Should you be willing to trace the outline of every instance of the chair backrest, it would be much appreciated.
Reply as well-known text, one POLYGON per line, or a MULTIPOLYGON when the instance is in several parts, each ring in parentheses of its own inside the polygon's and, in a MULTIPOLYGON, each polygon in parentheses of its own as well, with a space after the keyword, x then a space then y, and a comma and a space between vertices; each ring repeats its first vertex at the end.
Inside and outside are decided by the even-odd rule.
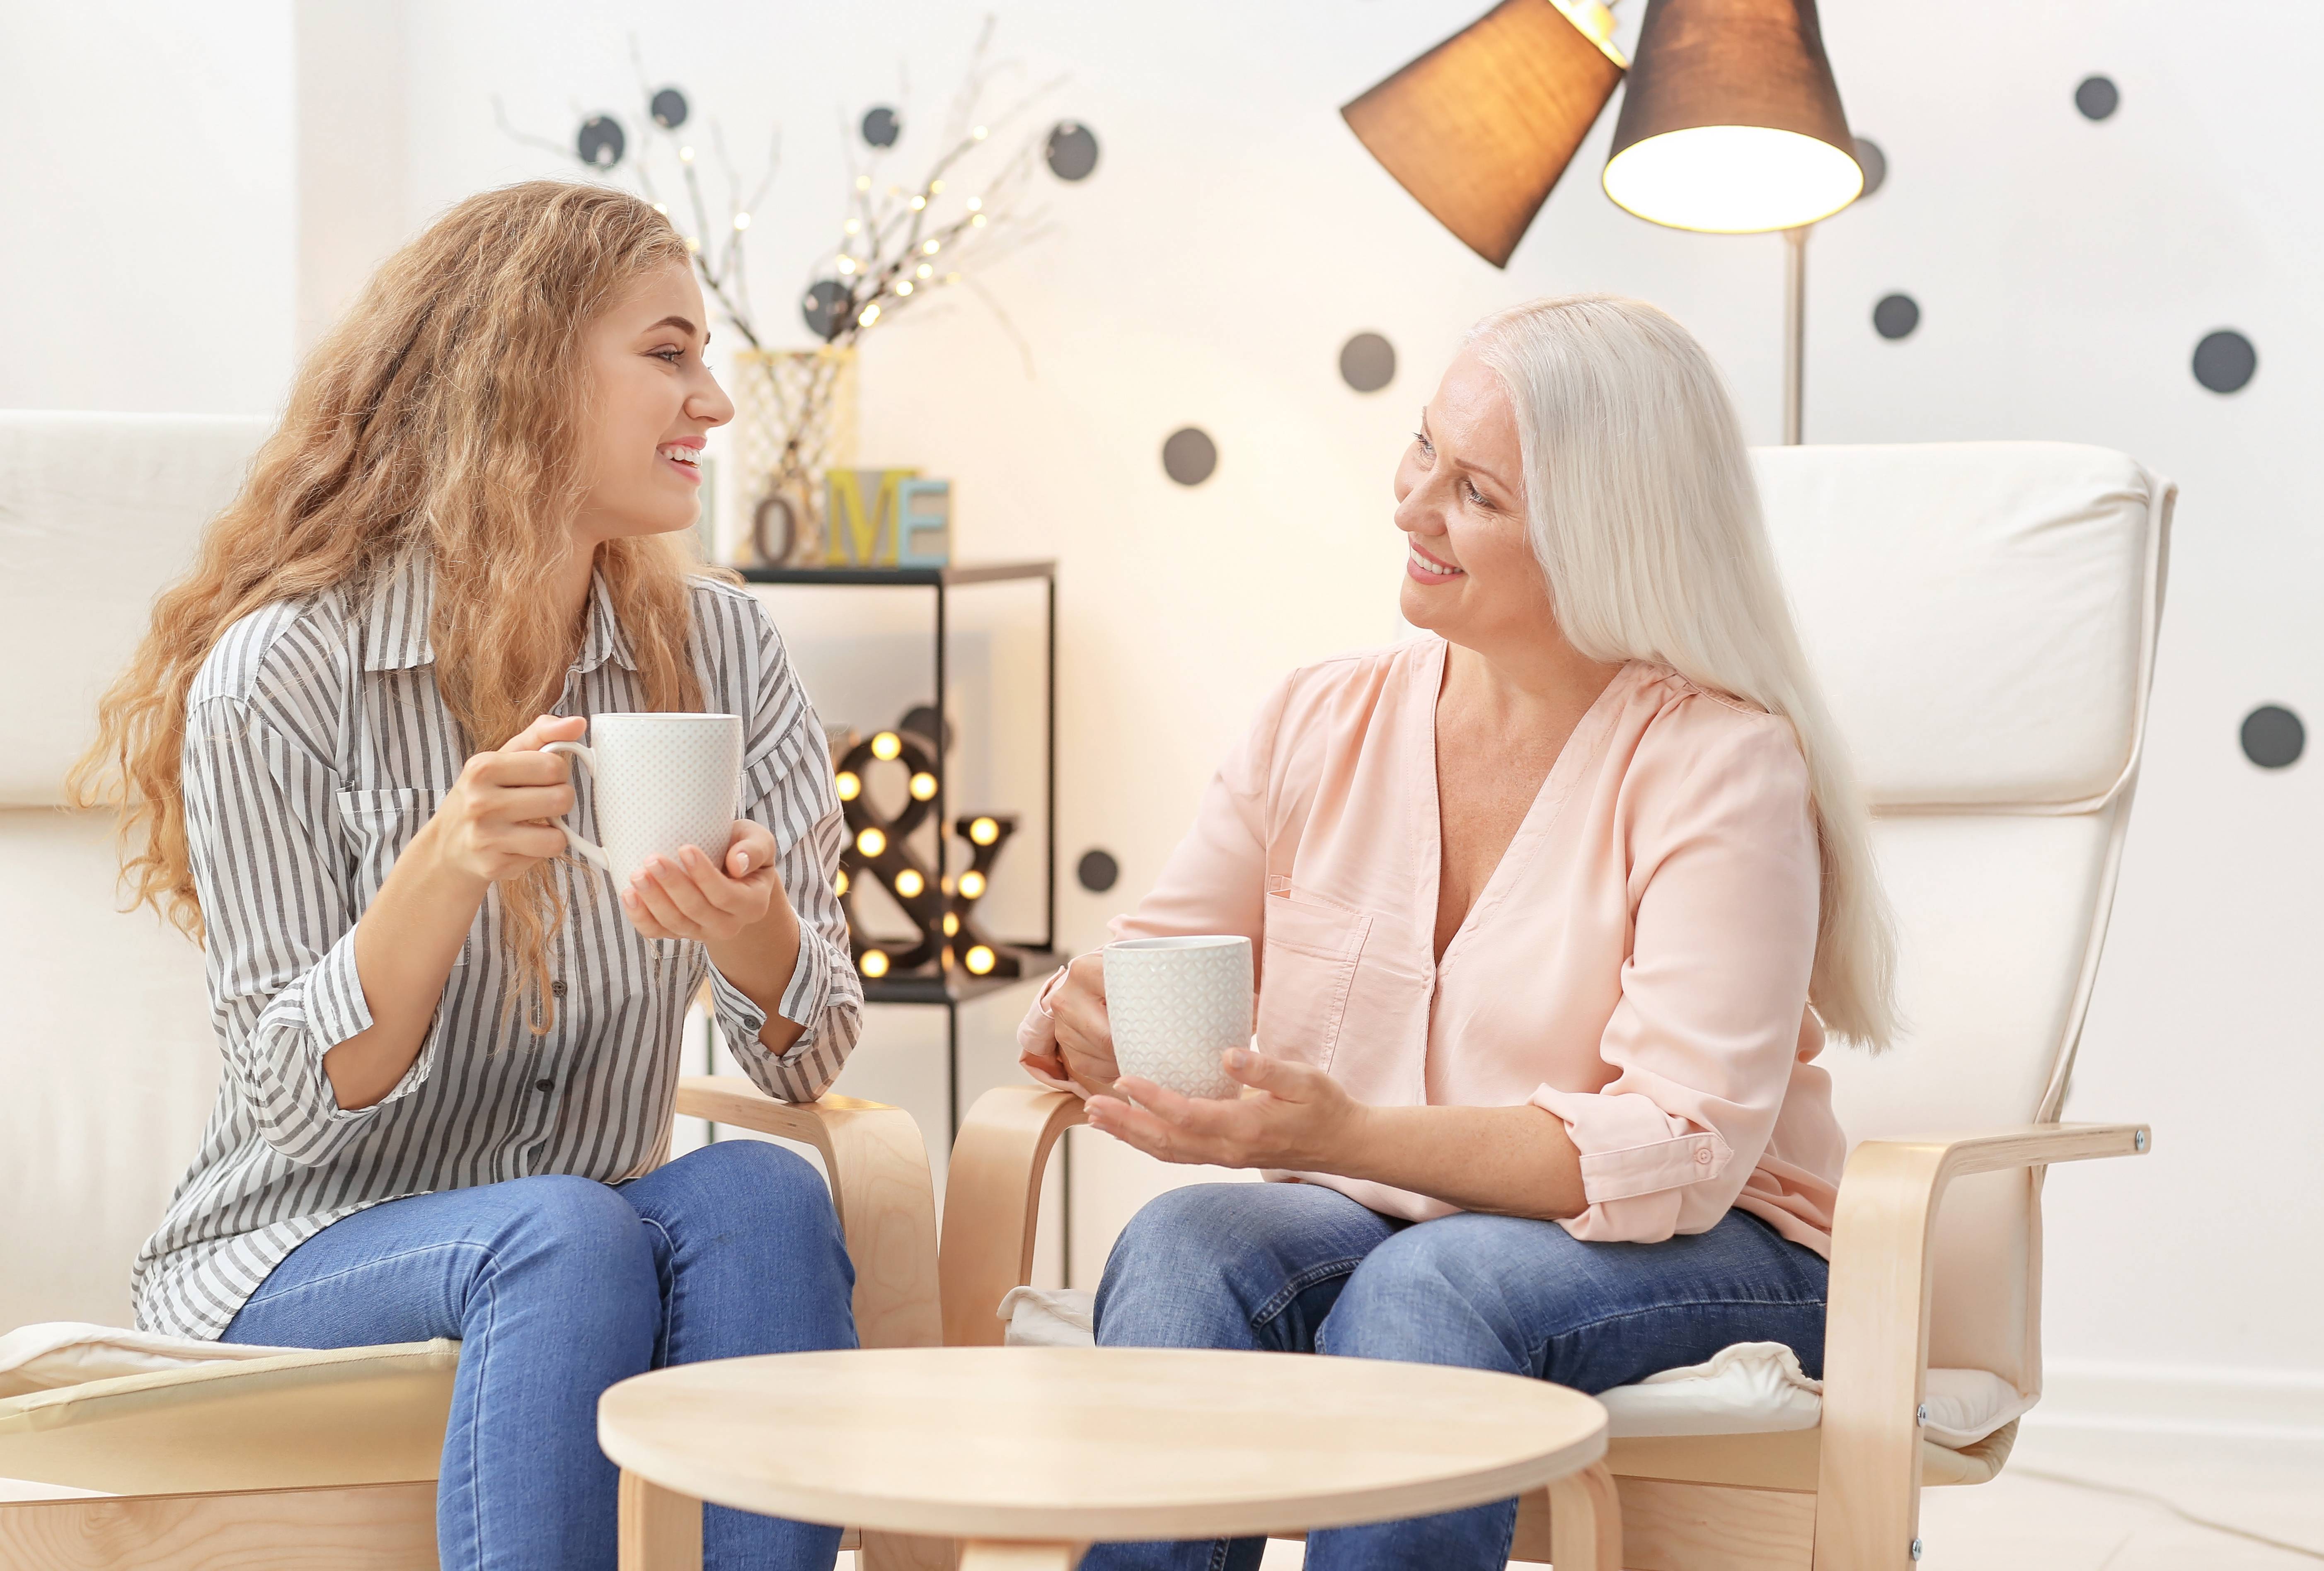
POLYGON ((0 715, 0 1330, 34 1319, 126 1323, 128 1268, 195 1150, 214 1095, 218 1060, 205 997, 200 951, 149 913, 121 914, 112 813, 62 811, 64 774, 93 737, 96 699, 127 661, 158 591, 186 570, 202 524, 231 497, 269 423, 248 418, 0 412, 0 668, 10 679, 0 715))
MULTIPOLYGON (((1850 1139, 1978 1131, 2059 1116, 2104 938, 2144 730, 2175 488, 2117 452, 2054 443, 1970 443, 1763 449, 1753 454, 1769 530, 1809 653, 1874 804, 1876 851, 1900 936, 1899 1003, 1907 1028, 1895 1052, 1829 1051, 1840 1120, 1850 1139)), ((1932 1365, 1988 1369, 2033 1394, 2040 1383, 2038 1175, 1992 1174, 1957 1183, 1939 1221, 1932 1365)))

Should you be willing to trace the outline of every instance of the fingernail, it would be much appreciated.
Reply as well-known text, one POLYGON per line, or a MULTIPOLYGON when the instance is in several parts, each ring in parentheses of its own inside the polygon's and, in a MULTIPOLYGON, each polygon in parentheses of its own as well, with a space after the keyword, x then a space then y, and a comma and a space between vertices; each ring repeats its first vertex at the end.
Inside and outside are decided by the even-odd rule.
POLYGON ((1239 1070, 1247 1068, 1250 1061, 1251 1056, 1248 1050, 1240 1048, 1232 1048, 1226 1051, 1224 1057, 1227 1066, 1232 1069, 1239 1070))

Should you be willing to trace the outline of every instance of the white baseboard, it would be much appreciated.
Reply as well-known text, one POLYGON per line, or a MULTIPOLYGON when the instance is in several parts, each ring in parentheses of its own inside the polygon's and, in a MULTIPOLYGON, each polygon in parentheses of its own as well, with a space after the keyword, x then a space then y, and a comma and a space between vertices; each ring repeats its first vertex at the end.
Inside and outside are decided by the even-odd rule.
POLYGON ((2293 1440, 2324 1440, 2324 1373, 2052 1359, 2045 1364, 2043 1399, 2024 1419, 2028 1427, 2242 1437, 2293 1440))

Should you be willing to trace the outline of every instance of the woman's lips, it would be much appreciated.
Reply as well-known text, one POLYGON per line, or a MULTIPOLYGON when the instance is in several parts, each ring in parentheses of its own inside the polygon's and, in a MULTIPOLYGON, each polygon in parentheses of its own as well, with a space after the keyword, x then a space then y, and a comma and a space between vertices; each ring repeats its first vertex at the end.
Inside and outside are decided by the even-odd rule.
POLYGON ((1465 570, 1442 561, 1424 550, 1416 543, 1408 542, 1406 566, 1407 575, 1416 581, 1428 584, 1443 584, 1465 574, 1465 570))

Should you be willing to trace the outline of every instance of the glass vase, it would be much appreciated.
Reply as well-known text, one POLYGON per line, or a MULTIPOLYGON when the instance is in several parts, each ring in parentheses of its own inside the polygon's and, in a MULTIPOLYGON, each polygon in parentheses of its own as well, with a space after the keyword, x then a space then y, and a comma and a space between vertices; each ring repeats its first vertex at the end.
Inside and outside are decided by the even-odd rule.
POLYGON ((744 527, 740 565, 809 566, 821 564, 825 550, 825 476, 831 468, 853 465, 857 453, 857 352, 826 347, 799 351, 742 350, 735 355, 733 454, 739 474, 744 527))

